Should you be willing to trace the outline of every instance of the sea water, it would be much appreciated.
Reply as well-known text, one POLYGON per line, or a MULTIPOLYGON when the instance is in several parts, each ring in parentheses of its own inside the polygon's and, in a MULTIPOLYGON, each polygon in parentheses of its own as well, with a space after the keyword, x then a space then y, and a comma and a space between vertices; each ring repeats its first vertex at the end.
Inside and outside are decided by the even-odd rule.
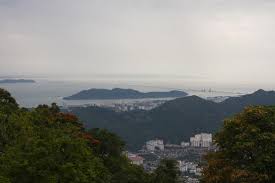
MULTIPOLYGON (((245 94, 251 92, 251 90, 238 90, 230 91, 228 90, 224 91, 221 89, 205 89, 198 87, 195 89, 191 89, 186 86, 168 83, 156 83, 140 82, 126 82, 128 81, 120 82, 113 82, 108 80, 80 81, 71 81, 67 80, 63 81, 51 80, 36 80, 36 83, 27 83, 5 84, 0 84, 0 88, 8 90, 21 106, 26 107, 34 107, 40 104, 50 104, 54 102, 61 106, 97 104, 124 103, 138 101, 133 99, 121 100, 63 100, 63 97, 69 96, 74 94, 80 91, 92 88, 102 88, 106 89, 119 88, 129 88, 138 90, 143 92, 156 91, 160 91, 179 90, 186 91, 190 95, 195 95, 199 96, 203 98, 219 96, 236 96, 241 94, 245 94)), ((140 100, 158 100, 156 99, 137 99, 140 100)), ((166 98, 162 100, 170 100, 173 98, 166 98)))

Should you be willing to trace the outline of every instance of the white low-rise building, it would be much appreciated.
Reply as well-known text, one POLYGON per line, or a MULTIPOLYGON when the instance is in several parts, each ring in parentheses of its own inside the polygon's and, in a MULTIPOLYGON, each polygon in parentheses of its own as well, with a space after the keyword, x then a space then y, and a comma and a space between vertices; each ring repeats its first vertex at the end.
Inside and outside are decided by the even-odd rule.
POLYGON ((178 161, 179 168, 180 172, 187 172, 188 171, 188 167, 186 162, 182 161, 178 161))
POLYGON ((162 152, 164 149, 164 144, 163 140, 149 140, 151 141, 147 141, 146 144, 146 149, 149 151, 161 150, 162 152))
POLYGON ((133 163, 131 164, 138 165, 143 165, 144 159, 144 158, 135 154, 129 153, 127 155, 128 159, 133 163))
POLYGON ((192 162, 178 161, 179 170, 183 173, 187 172, 198 175, 201 173, 201 168, 198 167, 198 164, 192 162))
POLYGON ((196 170, 196 171, 195 175, 200 176, 202 175, 202 168, 197 167, 196 170))
POLYGON ((189 147, 190 145, 190 143, 188 142, 181 142, 181 147, 189 147))

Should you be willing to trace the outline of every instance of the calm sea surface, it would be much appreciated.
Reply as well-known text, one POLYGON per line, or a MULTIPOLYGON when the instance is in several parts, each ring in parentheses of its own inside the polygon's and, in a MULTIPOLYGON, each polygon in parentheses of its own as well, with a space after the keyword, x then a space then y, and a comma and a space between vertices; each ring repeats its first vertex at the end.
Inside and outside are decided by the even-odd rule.
POLYGON ((248 91, 238 91, 234 90, 234 92, 222 92, 221 90, 217 90, 210 92, 207 88, 206 92, 203 92, 198 89, 195 90, 191 89, 187 89, 183 87, 178 87, 167 85, 158 86, 158 87, 139 84, 135 85, 126 83, 121 84, 115 84, 110 82, 94 81, 87 82, 71 81, 56 81, 40 80, 35 83, 28 83, 6 84, 0 84, 0 88, 7 89, 16 99, 21 106, 28 107, 34 107, 40 104, 50 104, 54 102, 60 105, 74 105, 95 104, 99 104, 129 102, 136 100, 93 100, 71 101, 64 101, 62 98, 76 93, 82 90, 93 88, 103 88, 110 89, 118 87, 121 88, 130 88, 146 92, 151 91, 166 91, 170 90, 175 89, 183 90, 187 92, 191 95, 195 95, 206 98, 206 97, 221 96, 228 96, 239 95, 238 92, 250 92, 248 91))

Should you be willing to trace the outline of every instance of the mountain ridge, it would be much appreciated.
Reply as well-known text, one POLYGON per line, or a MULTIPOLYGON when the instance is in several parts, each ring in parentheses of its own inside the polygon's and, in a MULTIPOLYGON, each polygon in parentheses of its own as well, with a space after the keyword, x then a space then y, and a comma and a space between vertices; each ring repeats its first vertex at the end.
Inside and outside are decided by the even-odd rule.
POLYGON ((105 128, 119 134, 124 139, 125 139, 130 149, 138 149, 148 140, 155 138, 161 138, 170 143, 179 143, 184 140, 189 140, 189 137, 197 133, 203 132, 214 133, 222 126, 224 119, 230 117, 244 109, 246 106, 255 105, 275 105, 275 92, 259 91, 239 97, 232 97, 220 103, 212 102, 196 96, 190 96, 169 101, 158 107, 149 111, 138 111, 122 112, 118 113, 111 110, 96 107, 78 108, 72 108, 72 112, 78 116, 84 123, 87 128, 105 128))

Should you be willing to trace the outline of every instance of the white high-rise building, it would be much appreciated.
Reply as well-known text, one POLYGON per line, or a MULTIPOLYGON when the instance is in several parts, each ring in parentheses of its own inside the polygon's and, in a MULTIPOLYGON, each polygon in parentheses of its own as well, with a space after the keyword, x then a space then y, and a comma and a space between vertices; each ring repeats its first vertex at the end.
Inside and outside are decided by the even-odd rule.
POLYGON ((212 134, 202 133, 200 134, 198 134, 193 137, 190 138, 190 142, 192 147, 210 147, 212 143, 212 134))
POLYGON ((164 144, 163 140, 149 140, 151 141, 147 141, 146 144, 146 149, 149 151, 154 151, 158 149, 159 150, 163 151, 164 149, 164 144))

